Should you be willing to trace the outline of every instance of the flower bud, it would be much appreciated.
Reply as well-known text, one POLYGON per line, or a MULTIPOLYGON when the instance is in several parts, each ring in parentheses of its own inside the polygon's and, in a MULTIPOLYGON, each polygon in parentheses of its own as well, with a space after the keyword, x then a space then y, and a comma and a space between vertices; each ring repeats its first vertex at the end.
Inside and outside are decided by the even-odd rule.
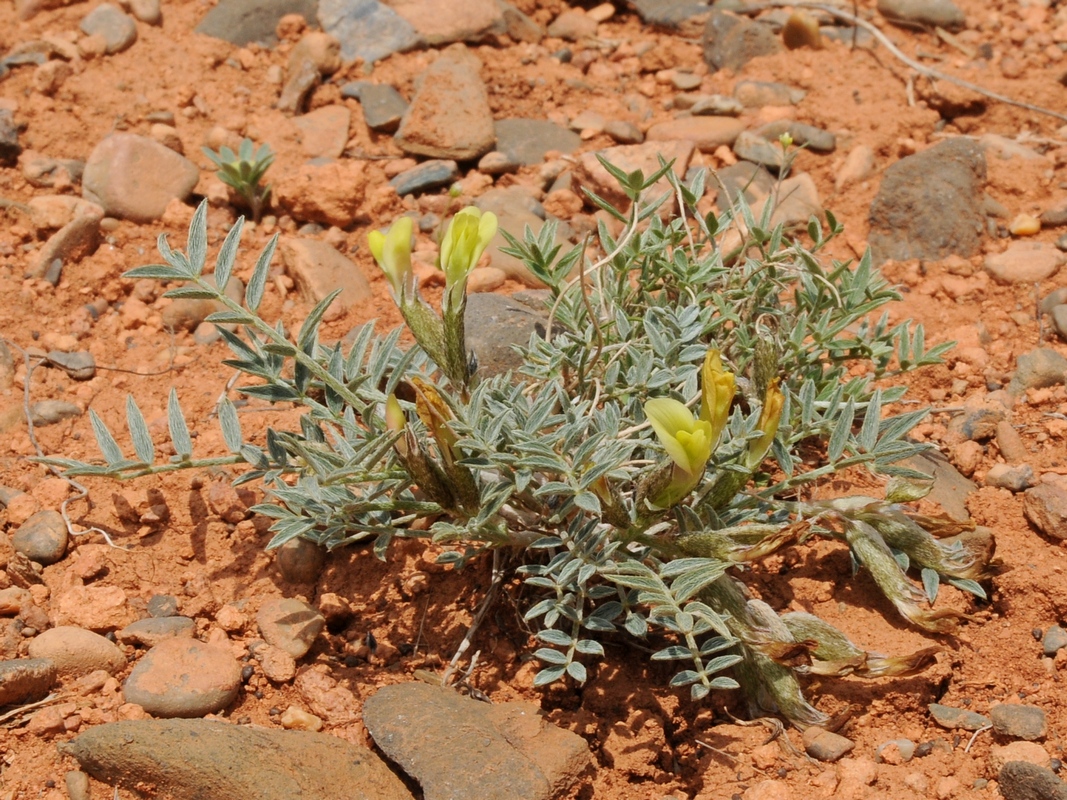
POLYGON ((724 370, 719 351, 715 349, 708 349, 702 369, 701 420, 710 423, 711 429, 710 439, 712 449, 716 445, 727 422, 736 387, 735 375, 724 370))
POLYGON ((446 274, 446 292, 442 300, 444 312, 459 307, 465 294, 467 278, 495 235, 498 227, 497 217, 491 212, 483 212, 474 206, 462 210, 453 217, 441 242, 438 265, 446 274))
POLYGON ((411 262, 413 223, 411 217, 403 216, 396 220, 386 233, 375 230, 368 233, 368 244, 374 258, 385 273, 390 284, 395 301, 401 306, 414 299, 415 283, 411 262))

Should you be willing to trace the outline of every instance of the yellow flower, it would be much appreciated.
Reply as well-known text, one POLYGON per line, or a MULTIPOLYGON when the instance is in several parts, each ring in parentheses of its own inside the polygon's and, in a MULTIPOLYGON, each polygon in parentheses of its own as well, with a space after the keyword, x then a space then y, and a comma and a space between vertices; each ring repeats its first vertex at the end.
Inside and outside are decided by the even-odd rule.
POLYGON ((368 233, 368 244, 373 256, 386 275, 397 303, 403 305, 408 299, 413 299, 415 286, 411 260, 413 221, 411 217, 404 216, 397 219, 385 234, 376 230, 368 233))
POLYGON ((712 449, 716 445, 727 422, 736 387, 735 375, 724 370, 719 351, 715 349, 708 349, 702 369, 702 386, 700 418, 712 425, 710 438, 712 449))
POLYGON ((466 289, 466 279, 497 232, 498 224, 497 217, 491 212, 483 212, 474 206, 462 210, 453 217, 441 242, 438 265, 445 273, 447 289, 443 301, 446 310, 459 306, 466 289))
POLYGON ((771 447, 777 434, 784 402, 784 396, 779 387, 779 379, 774 379, 767 388, 759 420, 758 427, 762 434, 760 438, 750 443, 746 457, 747 466, 751 469, 755 469, 767 454, 771 447))
POLYGON ((679 401, 669 398, 656 398, 646 402, 644 406, 645 414, 670 457, 677 467, 690 476, 699 476, 710 457, 712 448, 711 436, 712 426, 708 421, 695 419, 687 407, 679 401))

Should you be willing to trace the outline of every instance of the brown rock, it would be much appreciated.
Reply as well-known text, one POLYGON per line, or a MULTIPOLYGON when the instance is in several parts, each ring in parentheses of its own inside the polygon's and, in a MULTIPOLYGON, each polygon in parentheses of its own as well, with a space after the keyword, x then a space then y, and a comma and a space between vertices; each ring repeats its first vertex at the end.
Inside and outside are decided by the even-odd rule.
POLYGON ((123 628, 134 620, 135 616, 133 609, 128 606, 126 593, 118 586, 101 586, 93 584, 89 586, 75 585, 63 590, 56 596, 53 606, 53 615, 57 625, 71 625, 95 631, 105 631, 123 628))
POLYGON ((296 676, 296 662, 292 655, 278 647, 266 643, 262 643, 252 649, 253 654, 267 678, 276 683, 288 682, 296 676))
POLYGON ((115 133, 102 140, 93 150, 86 164, 83 179, 83 196, 102 207, 106 215, 142 223, 151 222, 161 217, 172 199, 186 200, 199 179, 199 169, 195 164, 151 138, 127 133, 115 133))
POLYGON ((347 144, 350 119, 350 111, 343 105, 329 105, 316 109, 296 118, 294 122, 300 133, 301 147, 305 154, 313 158, 338 158, 342 155, 347 144))
POLYGON ((241 681, 241 665, 226 648, 206 644, 195 639, 171 638, 162 641, 147 652, 133 669, 123 686, 123 693, 128 702, 137 704, 150 714, 159 717, 196 717, 223 710, 236 698, 241 681))
MULTIPOLYGON (((575 177, 590 190, 611 201, 623 204, 627 203, 626 196, 620 189, 616 180, 600 163, 596 156, 600 155, 613 165, 628 173, 639 169, 647 176, 659 169, 659 156, 674 162, 673 170, 678 177, 684 176, 694 151, 693 142, 687 140, 650 142, 638 145, 625 145, 609 148, 593 153, 582 154, 579 158, 579 168, 575 177)), ((649 197, 656 197, 670 189, 667 179, 662 179, 648 191, 649 197)))
POLYGON ((30 277, 41 278, 48 274, 53 263, 57 260, 63 264, 76 263, 95 252, 100 243, 99 223, 102 218, 102 212, 100 216, 89 215, 78 216, 50 237, 42 248, 34 266, 29 272, 30 277))
POLYGON ((492 112, 489 106, 486 88, 480 75, 481 63, 464 45, 455 45, 446 49, 422 76, 420 84, 402 120, 395 138, 398 145, 407 153, 443 159, 466 160, 477 158, 493 149, 495 138, 492 112))
POLYGON ((326 667, 313 667, 304 669, 296 678, 294 686, 304 701, 314 713, 333 725, 344 725, 359 720, 358 704, 354 694, 331 677, 320 670, 326 667))
POLYGON ((325 627, 325 619, 312 607, 301 600, 293 598, 270 599, 264 603, 257 614, 256 619, 260 632, 268 643, 281 648, 295 658, 300 658, 307 653, 314 641, 325 627))
POLYGON ((389 0, 386 4, 413 26, 421 38, 431 47, 461 41, 480 41, 490 34, 511 33, 504 16, 505 12, 495 0, 464 0, 462 4, 444 3, 439 0, 389 0))
POLYGON ((303 36, 290 52, 287 71, 291 74, 299 70, 305 61, 309 61, 320 75, 331 75, 342 67, 341 49, 340 42, 332 35, 319 31, 314 31, 303 36))
POLYGON ((56 681, 57 669, 55 662, 48 658, 31 658, 5 661, 0 661, 0 707, 39 700, 47 694, 56 681))
POLYGON ((366 169, 363 161, 345 161, 318 165, 304 164, 297 173, 278 182, 274 187, 274 195, 278 204, 295 219, 345 227, 355 221, 365 194, 366 178, 366 169))
POLYGON ((30 209, 32 223, 38 232, 58 230, 81 216, 94 216, 101 220, 105 213, 101 207, 82 198, 70 195, 43 195, 31 198, 27 204, 30 209))
POLYGON ((745 129, 745 125, 737 119, 715 116, 698 116, 678 119, 654 125, 646 132, 646 142, 663 141, 690 141, 702 152, 713 152, 719 147, 732 145, 737 138, 745 129))
POLYGON ((1045 280, 1055 275, 1067 260, 1067 256, 1052 245, 1044 242, 1017 241, 1012 243, 1004 252, 986 256, 984 264, 985 268, 996 281, 1007 284, 1022 283, 1032 283, 1045 280))
POLYGON ((1022 761, 1046 768, 1050 767, 1051 759, 1045 748, 1035 742, 1025 741, 1015 741, 1004 745, 993 745, 990 749, 990 767, 994 773, 999 773, 1006 763, 1013 761, 1022 761))
POLYGON ((1044 483, 1027 490, 1024 494, 1023 510, 1026 517, 1041 532, 1054 539, 1067 541, 1067 490, 1056 484, 1044 483))
POLYGON ((121 650, 112 642, 100 635, 84 629, 70 626, 58 626, 37 635, 29 644, 28 652, 33 659, 48 659, 53 662, 59 674, 72 677, 87 675, 98 670, 105 670, 110 674, 115 674, 126 666, 126 659, 121 650))

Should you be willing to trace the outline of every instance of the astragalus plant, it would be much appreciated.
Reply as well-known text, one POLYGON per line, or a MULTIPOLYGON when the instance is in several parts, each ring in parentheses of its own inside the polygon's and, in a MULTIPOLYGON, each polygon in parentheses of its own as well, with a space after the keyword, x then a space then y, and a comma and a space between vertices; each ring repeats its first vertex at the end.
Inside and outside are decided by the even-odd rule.
POLYGON ((266 246, 240 305, 221 292, 236 258, 241 221, 228 234, 215 262, 213 283, 201 276, 207 259, 205 208, 195 213, 184 254, 159 241, 163 262, 126 273, 174 283, 167 296, 212 298, 226 307, 210 319, 242 329, 222 332, 235 356, 228 363, 252 379, 239 390, 247 397, 304 407, 298 430, 268 430, 263 441, 245 441, 234 405, 223 399, 217 410, 230 455, 197 460, 175 394, 168 409, 175 456, 161 465, 134 399, 128 402, 129 433, 135 455, 128 458, 96 414, 91 419, 105 463, 58 460, 71 474, 132 477, 217 463, 245 465, 237 482, 261 481, 269 500, 254 510, 274 519, 272 548, 300 536, 330 548, 373 539, 373 552, 385 559, 394 537, 426 537, 446 547, 443 559, 457 567, 490 554, 526 581, 532 598, 524 616, 537 629, 538 684, 587 680, 589 666, 606 657, 603 636, 651 640, 654 660, 680 663, 671 683, 700 700, 713 690, 741 689, 753 713, 778 713, 802 727, 827 719, 805 700, 797 677, 804 674, 880 677, 909 674, 931 663, 936 646, 897 658, 863 651, 832 626, 809 614, 779 614, 745 587, 749 565, 785 547, 802 547, 815 536, 841 540, 906 620, 933 634, 953 631, 960 614, 931 607, 941 580, 981 596, 991 542, 955 524, 919 515, 906 503, 921 496, 921 476, 896 464, 921 449, 906 437, 925 411, 882 416, 905 392, 893 377, 938 360, 946 346, 925 349, 922 327, 890 323, 882 308, 899 297, 864 258, 854 264, 831 262, 822 251, 840 228, 832 215, 810 222, 804 238, 770 226, 773 202, 757 218, 743 203, 717 216, 695 213, 707 175, 683 185, 666 166, 648 178, 608 166, 631 201, 623 212, 593 194, 591 198, 618 222, 565 253, 555 244, 553 224, 508 246, 546 286, 547 336, 532 336, 518 372, 483 377, 465 343, 466 280, 498 227, 493 215, 468 208, 455 216, 441 239, 439 264, 447 281, 440 310, 421 297, 411 266, 412 223, 406 216, 368 240, 418 346, 401 347, 401 332, 360 328, 350 348, 319 342, 318 327, 332 295, 314 307, 296 335, 257 314, 275 244, 266 246), (885 479, 885 497, 810 501, 812 484, 846 468, 864 468, 885 479))

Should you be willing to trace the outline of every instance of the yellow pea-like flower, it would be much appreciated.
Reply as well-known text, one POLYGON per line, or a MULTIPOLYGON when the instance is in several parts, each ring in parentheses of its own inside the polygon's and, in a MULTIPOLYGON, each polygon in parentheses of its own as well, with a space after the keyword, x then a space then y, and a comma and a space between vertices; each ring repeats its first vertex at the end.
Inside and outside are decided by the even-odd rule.
POLYGON ((758 425, 761 434, 760 438, 750 444, 746 457, 747 466, 751 469, 755 469, 763 459, 772 446, 777 433, 784 403, 784 396, 779 386, 779 380, 775 379, 767 388, 758 425))
POLYGON ((414 275, 411 264, 413 221, 411 217, 404 216, 397 219, 385 234, 376 230, 368 233, 368 244, 373 256, 385 274, 391 286, 394 298, 400 306, 414 297, 414 275))
POLYGON ((724 370, 720 354, 717 349, 708 349, 702 369, 702 386, 700 418, 711 424, 711 446, 715 447, 727 423, 731 406, 736 390, 735 374, 724 370))
POLYGON ((497 232, 498 222, 496 215, 491 212, 484 212, 474 207, 468 207, 457 213, 451 221, 441 242, 438 265, 445 272, 446 292, 443 301, 446 310, 459 306, 465 292, 467 278, 497 232))

